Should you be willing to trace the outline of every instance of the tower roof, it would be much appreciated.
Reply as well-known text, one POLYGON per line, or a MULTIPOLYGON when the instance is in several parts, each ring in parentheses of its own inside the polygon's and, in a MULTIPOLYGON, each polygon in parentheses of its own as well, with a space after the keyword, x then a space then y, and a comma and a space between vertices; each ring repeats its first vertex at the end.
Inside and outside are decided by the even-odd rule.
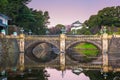
POLYGON ((74 23, 71 24, 83 24, 81 22, 77 21, 74 22, 74 23))

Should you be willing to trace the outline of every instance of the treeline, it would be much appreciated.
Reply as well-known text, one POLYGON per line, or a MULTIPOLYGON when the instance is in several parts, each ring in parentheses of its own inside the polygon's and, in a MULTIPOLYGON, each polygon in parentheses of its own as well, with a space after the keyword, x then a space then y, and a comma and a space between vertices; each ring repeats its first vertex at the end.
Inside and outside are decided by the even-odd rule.
MULTIPOLYGON (((101 10, 100 9, 96 15, 91 15, 89 19, 84 22, 82 26, 83 26, 82 29, 80 29, 76 30, 76 35, 77 34, 82 35, 82 34, 87 35, 96 34, 100 34, 100 29, 104 26, 108 27, 107 28, 107 33, 110 34, 117 33, 115 34, 120 34, 120 6, 115 6, 111 7, 107 7, 101 10)), ((63 24, 59 24, 54 27, 50 29, 50 33, 53 34, 59 34, 61 33, 61 25, 63 24)), ((73 30, 67 33, 68 34, 73 34, 75 31, 73 30)), ((64 24, 62 27, 65 27, 64 24)))
POLYGON ((98 32, 101 28, 103 26, 107 26, 109 34, 111 30, 111 32, 117 31, 119 31, 120 25, 120 6, 115 6, 111 7, 107 7, 97 12, 99 13, 96 15, 94 15, 90 16, 89 20, 87 20, 83 23, 88 26, 89 26, 89 31, 90 29, 91 33, 98 33, 98 32), (112 31, 113 29, 117 29, 113 31, 112 31))
POLYGON ((30 30, 31 30, 33 34, 37 34, 37 35, 41 34, 45 34, 45 32, 47 28, 47 24, 49 23, 48 21, 49 17, 50 19, 48 11, 42 12, 44 11, 39 10, 39 11, 31 9, 27 6, 26 5, 32 0, 0 0, 0 6, 1 10, 0 8, 0 13, 4 14, 8 16, 12 19, 9 24, 11 25, 15 25, 21 27, 23 27, 26 33, 27 32, 30 30))

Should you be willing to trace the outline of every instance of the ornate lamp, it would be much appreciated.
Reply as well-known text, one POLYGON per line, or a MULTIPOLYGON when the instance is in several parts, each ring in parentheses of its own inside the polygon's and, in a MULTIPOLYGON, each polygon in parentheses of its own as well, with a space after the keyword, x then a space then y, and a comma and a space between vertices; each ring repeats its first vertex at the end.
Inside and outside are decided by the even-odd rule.
POLYGON ((30 36, 32 33, 32 31, 30 29, 28 33, 29 33, 30 36))
POLYGON ((66 32, 65 28, 63 26, 61 30, 62 34, 65 34, 66 32))
POLYGON ((101 28, 100 33, 101 34, 103 34, 103 30, 101 28))
POLYGON ((47 31, 46 29, 46 35, 50 34, 49 33, 48 29, 47 31))
POLYGON ((103 33, 106 33, 107 30, 105 26, 103 28, 103 33))
POLYGON ((22 27, 21 30, 20 30, 23 35, 24 30, 22 27))

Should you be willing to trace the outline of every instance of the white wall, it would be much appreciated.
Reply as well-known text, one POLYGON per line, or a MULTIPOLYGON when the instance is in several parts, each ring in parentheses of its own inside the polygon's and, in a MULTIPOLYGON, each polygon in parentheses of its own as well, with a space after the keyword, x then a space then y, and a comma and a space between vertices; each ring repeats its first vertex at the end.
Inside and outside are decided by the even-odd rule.
POLYGON ((82 28, 84 26, 81 26, 77 27, 73 27, 72 26, 71 31, 73 30, 77 30, 82 28))

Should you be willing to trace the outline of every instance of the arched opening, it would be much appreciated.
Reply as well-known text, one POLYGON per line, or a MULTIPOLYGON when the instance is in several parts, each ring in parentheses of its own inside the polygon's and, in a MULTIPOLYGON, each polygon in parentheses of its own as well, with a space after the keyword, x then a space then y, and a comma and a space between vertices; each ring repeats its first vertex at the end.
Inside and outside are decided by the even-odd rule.
POLYGON ((51 43, 41 42, 38 42, 34 43, 28 46, 30 47, 26 48, 25 53, 26 56, 31 60, 35 61, 36 62, 45 63, 50 61, 56 58, 58 55, 59 50, 58 50, 56 46, 52 45, 51 43))
POLYGON ((100 48, 96 45, 92 43, 88 42, 78 42, 72 45, 66 50, 67 54, 69 57, 70 58, 75 61, 79 61, 81 63, 87 62, 85 63, 90 62, 91 62, 99 57, 101 54, 100 55, 101 51, 100 48))

